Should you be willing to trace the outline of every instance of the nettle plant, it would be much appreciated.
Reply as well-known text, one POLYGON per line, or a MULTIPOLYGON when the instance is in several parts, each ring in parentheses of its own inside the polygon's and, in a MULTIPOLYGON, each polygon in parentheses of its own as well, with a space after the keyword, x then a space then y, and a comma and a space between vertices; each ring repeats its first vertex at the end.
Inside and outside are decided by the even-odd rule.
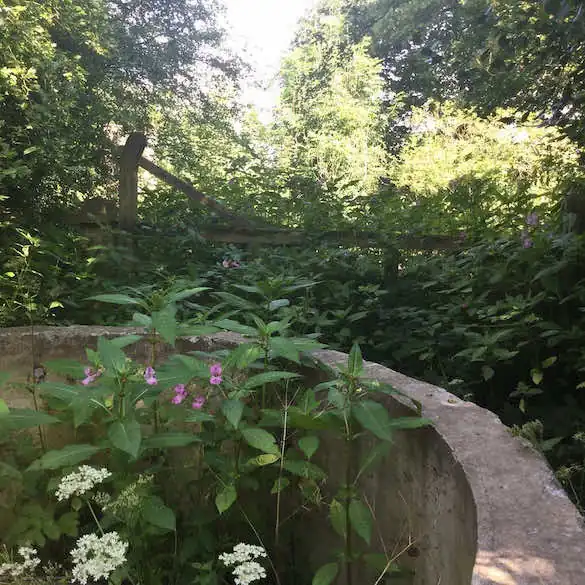
MULTIPOLYGON (((317 377, 316 362, 307 352, 324 347, 313 339, 288 336, 288 320, 266 322, 251 314, 255 327, 227 319, 215 323, 213 328, 236 331, 244 338, 234 349, 184 353, 172 348, 184 327, 176 321, 176 303, 199 291, 168 294, 155 312, 134 315, 146 329, 144 335, 128 335, 113 339, 99 338, 96 350, 86 349, 87 363, 63 360, 45 363, 49 375, 34 378, 28 385, 35 398, 36 409, 17 409, 0 402, 2 502, 9 503, 13 519, 3 538, 7 560, 0 567, 0 583, 108 582, 113 584, 242 585, 260 581, 278 584, 312 581, 313 585, 328 585, 345 573, 344 582, 353 584, 353 567, 368 564, 380 583, 388 574, 398 572, 399 555, 377 554, 392 547, 372 543, 376 520, 360 486, 361 478, 388 454, 394 430, 421 427, 429 422, 419 416, 391 418, 386 408, 375 400, 376 395, 398 393, 393 387, 365 378, 360 347, 353 347, 347 364, 337 371, 323 366, 328 379, 312 387, 309 379, 317 377), (303 536, 300 520, 310 513, 330 524, 332 536, 331 557, 312 573, 305 560, 295 559, 289 546, 293 534, 303 536), (338 464, 331 475, 319 462, 336 441, 344 445, 341 476, 338 464), (355 445, 360 440, 369 446, 364 457, 357 461, 355 445), (137 344, 148 359, 138 360, 126 349, 137 344), (53 371, 65 381, 51 381, 53 371)), ((120 295, 108 295, 95 298, 148 310, 141 299, 120 295)))

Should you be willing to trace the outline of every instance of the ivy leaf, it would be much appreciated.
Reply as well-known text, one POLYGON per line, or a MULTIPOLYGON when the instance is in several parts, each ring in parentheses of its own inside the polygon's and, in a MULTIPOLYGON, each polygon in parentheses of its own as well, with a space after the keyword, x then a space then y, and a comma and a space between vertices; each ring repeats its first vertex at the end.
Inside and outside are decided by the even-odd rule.
POLYGON ((236 489, 234 485, 227 485, 222 488, 217 494, 215 499, 215 503, 218 510, 221 515, 230 508, 237 499, 237 493, 236 489))
POLYGON ((122 421, 118 420, 111 424, 108 430, 108 436, 114 447, 129 454, 135 459, 138 455, 140 448, 142 436, 140 425, 136 420, 130 419, 122 421))
POLYGON ((372 517, 369 509, 361 500, 353 499, 349 505, 349 516, 351 525, 357 534, 369 545, 371 541, 372 523, 372 517))
POLYGON ((333 582, 337 575, 339 568, 337 563, 328 563, 319 568, 315 574, 312 581, 312 585, 329 585, 333 582))

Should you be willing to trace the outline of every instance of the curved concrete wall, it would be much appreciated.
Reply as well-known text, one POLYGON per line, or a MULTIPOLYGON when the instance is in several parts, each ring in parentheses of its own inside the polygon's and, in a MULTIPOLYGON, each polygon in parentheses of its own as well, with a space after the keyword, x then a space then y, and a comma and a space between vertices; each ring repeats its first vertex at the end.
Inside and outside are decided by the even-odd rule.
MULTIPOLYGON (((403 556, 416 572, 415 585, 585 585, 585 528, 581 517, 557 482, 542 456, 513 436, 494 414, 471 403, 460 400, 443 389, 410 378, 377 364, 366 363, 366 376, 391 384, 423 404, 423 415, 433 420, 433 427, 398 434, 395 446, 386 464, 364 479, 363 488, 379 522, 379 532, 395 551, 408 550, 403 556)), ((32 363, 62 357, 84 359, 84 346, 95 347, 99 335, 116 336, 137 332, 133 329, 76 326, 64 328, 37 328, 33 336, 28 328, 0 329, 0 371, 12 370, 21 380, 30 371, 32 363)), ((179 340, 179 351, 235 346, 241 339, 235 334, 218 334, 213 336, 179 340)), ((347 360, 347 355, 334 351, 318 351, 313 354, 319 360, 332 366, 347 360)), ((393 415, 409 414, 409 405, 392 397, 384 397, 384 402, 393 415)), ((0 395, 14 405, 21 405, 25 398, 4 388, 0 395)), ((335 473, 335 451, 329 448, 322 463, 335 473)), ((145 355, 145 348, 138 344, 129 351, 139 357, 145 355)), ((319 527, 313 525, 311 543, 318 542, 319 527)), ((319 547, 313 547, 312 557, 320 556, 319 547)))

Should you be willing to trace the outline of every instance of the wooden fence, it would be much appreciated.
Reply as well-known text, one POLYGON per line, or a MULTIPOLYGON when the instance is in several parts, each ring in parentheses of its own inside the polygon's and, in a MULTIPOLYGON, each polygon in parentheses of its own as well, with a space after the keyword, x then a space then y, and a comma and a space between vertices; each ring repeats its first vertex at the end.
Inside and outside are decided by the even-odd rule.
MULTIPOLYGON (((119 151, 119 227, 129 232, 135 228, 137 220, 138 176, 138 169, 142 168, 154 176, 182 193, 195 202, 208 208, 214 213, 228 221, 229 227, 210 228, 203 231, 202 236, 208 240, 228 243, 251 244, 303 245, 311 237, 358 247, 388 247, 389 245, 380 234, 361 231, 334 231, 308 234, 300 230, 291 230, 268 225, 265 221, 235 214, 221 203, 197 189, 192 185, 168 172, 143 156, 148 141, 144 134, 136 132, 130 135, 125 144, 119 151)), ((420 236, 400 235, 392 238, 391 248, 417 250, 444 250, 457 248, 460 244, 460 240, 451 236, 437 235, 420 236)))

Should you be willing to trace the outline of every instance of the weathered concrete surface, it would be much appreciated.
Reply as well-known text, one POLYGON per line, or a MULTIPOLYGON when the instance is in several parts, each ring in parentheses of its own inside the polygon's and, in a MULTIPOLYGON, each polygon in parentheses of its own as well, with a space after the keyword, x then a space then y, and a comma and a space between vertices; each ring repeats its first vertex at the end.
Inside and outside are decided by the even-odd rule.
MULTIPOLYGON (((442 389, 410 378, 376 364, 367 363, 366 376, 387 382, 423 404, 423 416, 432 419, 434 427, 397 434, 396 445, 385 465, 366 477, 363 484, 369 502, 375 511, 381 533, 390 550, 397 552, 411 544, 408 563, 416 570, 415 585, 585 585, 585 529, 582 519, 557 482, 542 456, 515 438, 493 413, 459 399, 442 389)), ((22 381, 35 363, 60 357, 84 358, 84 346, 95 347, 99 335, 114 336, 138 332, 134 329, 102 327, 72 327, 68 328, 37 328, 33 339, 28 328, 0 329, 0 371, 12 371, 22 381)), ((230 333, 181 340, 179 349, 215 349, 236 345, 241 338, 230 333)), ((347 360, 345 353, 320 351, 313 355, 330 366, 347 360)), ((409 408, 406 402, 384 396, 384 402, 393 415, 408 414, 409 408)), ((338 462, 337 454, 329 450, 324 462, 333 473, 338 462)), ((14 405, 21 400, 2 389, 0 395, 14 405)), ((138 357, 145 355, 145 346, 138 344, 130 351, 138 357)), ((319 527, 313 527, 311 543, 319 543, 319 527)))

